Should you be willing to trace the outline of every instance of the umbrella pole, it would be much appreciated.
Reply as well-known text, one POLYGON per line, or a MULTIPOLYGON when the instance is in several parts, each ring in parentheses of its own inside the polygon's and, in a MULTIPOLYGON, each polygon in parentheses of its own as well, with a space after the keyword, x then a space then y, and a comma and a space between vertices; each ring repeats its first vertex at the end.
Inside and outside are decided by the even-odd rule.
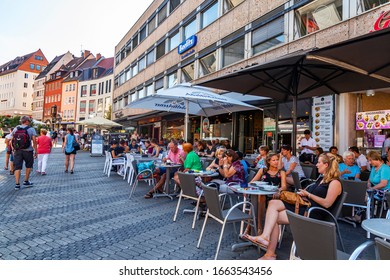
POLYGON ((295 95, 293 95, 292 118, 293 122, 292 137, 292 143, 293 155, 296 155, 296 151, 297 135, 297 96, 295 95))
POLYGON ((187 98, 186 101, 186 111, 184 123, 184 139, 187 143, 188 132, 189 118, 188 112, 189 108, 189 102, 187 98))

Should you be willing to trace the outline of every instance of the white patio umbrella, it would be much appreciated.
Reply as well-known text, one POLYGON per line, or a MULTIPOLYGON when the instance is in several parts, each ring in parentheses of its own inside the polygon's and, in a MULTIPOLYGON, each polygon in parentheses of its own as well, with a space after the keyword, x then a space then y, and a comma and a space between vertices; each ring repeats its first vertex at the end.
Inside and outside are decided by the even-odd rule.
POLYGON ((189 114, 207 117, 227 113, 250 110, 261 109, 257 107, 229 97, 224 95, 220 95, 213 92, 207 88, 198 86, 192 86, 188 84, 181 84, 159 92, 153 95, 142 98, 127 105, 126 108, 134 108, 183 113, 185 114, 185 128, 184 135, 186 141, 189 121, 189 114))
POLYGON ((99 129, 104 128, 118 127, 122 125, 107 119, 100 117, 97 116, 92 118, 77 122, 76 123, 76 124, 89 126, 91 127, 95 127, 99 129))

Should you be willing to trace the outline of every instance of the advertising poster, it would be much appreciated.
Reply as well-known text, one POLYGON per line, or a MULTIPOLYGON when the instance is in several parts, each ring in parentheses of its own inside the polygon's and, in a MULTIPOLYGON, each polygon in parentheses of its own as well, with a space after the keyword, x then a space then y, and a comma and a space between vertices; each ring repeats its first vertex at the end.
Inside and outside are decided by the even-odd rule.
POLYGON ((356 130, 369 130, 390 129, 390 110, 381 110, 383 111, 378 111, 360 112, 356 113, 356 130))
POLYGON ((330 96, 318 97, 313 98, 312 115, 313 124, 312 131, 312 137, 317 142, 317 146, 321 147, 325 150, 329 150, 330 147, 333 146, 333 119, 334 115, 333 106, 333 97, 331 94, 330 96))

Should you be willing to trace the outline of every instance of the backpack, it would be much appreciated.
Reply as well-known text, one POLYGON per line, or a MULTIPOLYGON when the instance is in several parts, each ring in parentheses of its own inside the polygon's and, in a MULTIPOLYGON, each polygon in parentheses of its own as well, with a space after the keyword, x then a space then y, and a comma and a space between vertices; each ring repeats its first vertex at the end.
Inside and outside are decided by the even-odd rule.
POLYGON ((16 129, 15 133, 13 135, 12 142, 12 146, 14 150, 21 150, 29 148, 31 145, 31 140, 29 135, 28 132, 29 127, 24 127, 18 126, 16 129))

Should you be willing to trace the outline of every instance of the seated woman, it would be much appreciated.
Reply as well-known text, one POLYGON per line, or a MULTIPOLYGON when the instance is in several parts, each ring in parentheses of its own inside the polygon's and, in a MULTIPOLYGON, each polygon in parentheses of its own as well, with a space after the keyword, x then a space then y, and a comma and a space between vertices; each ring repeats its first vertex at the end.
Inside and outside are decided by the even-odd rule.
POLYGON ((281 150, 279 162, 279 169, 285 168, 284 169, 286 172, 286 181, 289 186, 294 186, 294 181, 292 177, 292 172, 297 172, 300 180, 304 179, 305 175, 301 166, 298 158, 297 157, 292 155, 292 147, 289 145, 282 145, 281 150))
POLYGON ((266 163, 267 155, 269 152, 269 147, 264 145, 262 146, 260 146, 258 150, 259 150, 259 156, 257 156, 253 163, 255 167, 261 169, 259 168, 264 168, 267 166, 266 163))
POLYGON ((374 192, 374 198, 378 200, 382 200, 384 195, 384 191, 390 191, 390 168, 388 165, 384 164, 380 154, 375 151, 370 151, 367 155, 368 162, 372 165, 370 176, 368 182, 368 188, 374 192))
POLYGON ((129 146, 128 146, 126 141, 122 139, 122 140, 119 141, 119 147, 123 148, 124 153, 128 153, 130 150, 129 146))
POLYGON ((133 139, 132 138, 131 143, 129 147, 128 145, 129 151, 137 153, 140 153, 140 147, 137 143, 135 139, 133 139))
MULTIPOLYGON (((336 157, 330 154, 322 154, 319 158, 317 165, 319 173, 323 175, 313 184, 304 190, 301 190, 298 194, 303 197, 307 197, 313 207, 321 207, 330 210, 342 193, 342 187, 339 179, 340 173, 336 157)), ((278 240, 279 232, 279 225, 284 224, 289 224, 286 212, 286 210, 295 211, 295 205, 286 203, 280 200, 275 199, 270 201, 267 209, 264 229, 262 234, 258 236, 243 235, 242 238, 247 240, 259 246, 266 248, 267 252, 261 259, 264 260, 275 260, 276 256, 275 252, 278 240)), ((306 207, 300 207, 299 212, 302 216, 306 210, 306 207)), ((321 218, 322 217, 316 214, 317 218, 321 218)))
POLYGON ((216 157, 206 169, 207 170, 211 170, 219 173, 220 175, 215 179, 223 179, 223 178, 219 171, 223 166, 223 162, 222 160, 224 155, 226 151, 226 148, 222 147, 223 148, 218 148, 215 155, 216 155, 216 157))
POLYGON ((212 159, 215 155, 216 151, 216 147, 214 146, 213 145, 211 141, 207 141, 206 144, 207 148, 204 154, 205 157, 212 157, 212 159))
POLYGON ((343 153, 343 160, 344 162, 339 164, 340 174, 341 178, 347 180, 360 180, 360 170, 359 166, 355 163, 355 157, 354 153, 350 151, 347 151, 343 153))
MULTIPOLYGON (((171 141, 168 145, 169 152, 168 153, 167 157, 166 157, 161 160, 165 163, 170 164, 183 164, 186 157, 184 151, 178 148, 178 144, 177 141, 171 141)), ((153 197, 153 193, 162 193, 163 191, 163 187, 166 180, 166 168, 162 167, 157 167, 155 173, 156 173, 161 176, 157 183, 144 197, 144 198, 148 199, 153 197)), ((171 171, 170 176, 173 177, 173 174, 178 170, 176 169, 171 171)))
POLYGON ((148 140, 146 140, 144 146, 145 144, 145 153, 149 155, 152 155, 153 153, 154 147, 152 146, 150 141, 148 140))
POLYGON ((206 152, 206 144, 202 141, 198 141, 197 148, 197 154, 200 156, 205 156, 206 152))
POLYGON ((257 181, 262 181, 267 182, 272 185, 278 186, 280 189, 280 191, 285 190, 287 190, 286 176, 286 172, 285 171, 278 168, 280 155, 272 152, 271 152, 267 155, 266 164, 266 168, 264 168, 260 169, 251 181, 250 183, 257 181))
MULTIPOLYGON (((202 165, 199 157, 193 150, 193 145, 190 143, 184 143, 183 146, 183 150, 186 155, 184 162, 184 168, 183 172, 186 172, 190 170, 202 170, 202 165)), ((180 182, 179 177, 177 171, 174 176, 174 179, 177 185, 180 185, 180 182)))
POLYGON ((162 150, 161 148, 158 144, 156 139, 152 139, 150 144, 153 148, 152 155, 153 157, 157 157, 158 158, 160 154, 161 152, 162 154, 162 150))
POLYGON ((241 187, 247 187, 247 182, 245 176, 245 171, 237 153, 230 149, 228 149, 224 155, 222 159, 222 167, 218 168, 220 173, 225 180, 220 180, 216 179, 211 181, 220 184, 219 191, 223 193, 228 193, 228 183, 235 183, 240 184, 241 187))
POLYGON ((108 151, 109 152, 110 152, 113 159, 117 159, 123 157, 124 155, 124 148, 120 146, 119 146, 117 141, 113 141, 111 142, 111 146, 108 151))
POLYGON ((338 148, 335 146, 331 146, 329 149, 329 153, 334 154, 332 155, 336 156, 337 160, 339 164, 343 162, 343 158, 342 156, 338 154, 338 148))

